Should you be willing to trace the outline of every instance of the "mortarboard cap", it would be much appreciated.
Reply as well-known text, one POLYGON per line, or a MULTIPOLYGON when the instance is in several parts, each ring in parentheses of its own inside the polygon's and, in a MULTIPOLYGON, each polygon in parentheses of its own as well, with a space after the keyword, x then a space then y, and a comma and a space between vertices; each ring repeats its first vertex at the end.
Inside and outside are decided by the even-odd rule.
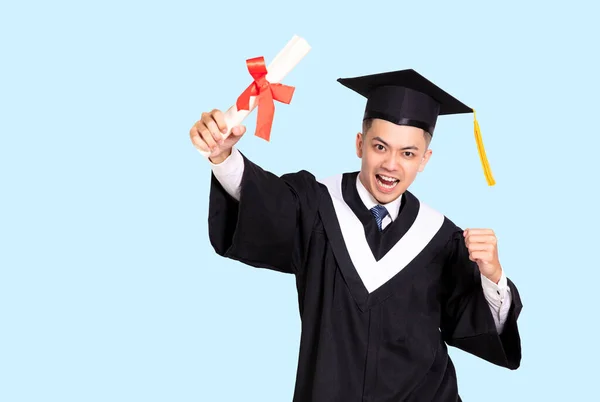
POLYGON ((363 119, 378 118, 397 124, 418 127, 433 135, 438 115, 446 115, 468 113, 474 113, 474 128, 476 141, 485 176, 489 185, 495 184, 484 149, 479 126, 476 117, 475 110, 469 107, 428 80, 412 69, 401 70, 349 78, 339 78, 338 82, 367 98, 367 102, 363 119))

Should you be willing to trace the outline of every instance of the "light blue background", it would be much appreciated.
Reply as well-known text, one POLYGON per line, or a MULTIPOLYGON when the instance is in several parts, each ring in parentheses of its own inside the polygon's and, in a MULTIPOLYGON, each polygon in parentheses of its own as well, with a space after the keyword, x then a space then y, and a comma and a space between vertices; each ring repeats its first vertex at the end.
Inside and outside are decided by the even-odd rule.
POLYGON ((189 142, 189 129, 204 110, 228 108, 250 81, 244 60, 263 55, 268 63, 295 33, 307 39, 313 49, 284 82, 297 88, 291 105, 277 104, 271 143, 253 137, 255 112, 245 122, 250 130, 239 146, 254 161, 277 174, 307 169, 319 177, 360 168, 353 148, 365 101, 336 82, 337 78, 413 67, 476 109, 497 186, 486 186, 473 137, 472 114, 440 119, 432 145, 434 156, 411 190, 463 227, 491 227, 498 233, 502 266, 519 287, 525 305, 520 321, 523 346, 522 367, 513 373, 452 349, 464 401, 593 401, 598 379, 598 263, 596 193, 598 134, 598 11, 591 1, 529 2, 406 2, 243 2, 234 7, 225 2, 18 2, 0 5, 0 401, 291 401, 296 373, 299 321, 293 277, 249 267, 215 256, 207 237, 208 164, 189 142))

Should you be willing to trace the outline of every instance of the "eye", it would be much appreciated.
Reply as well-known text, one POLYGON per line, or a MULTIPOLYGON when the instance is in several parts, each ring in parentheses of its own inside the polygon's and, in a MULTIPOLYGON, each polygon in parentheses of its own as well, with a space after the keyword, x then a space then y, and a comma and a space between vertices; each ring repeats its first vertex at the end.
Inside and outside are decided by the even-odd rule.
POLYGON ((386 150, 385 149, 385 147, 381 144, 376 144, 375 146, 377 150, 382 151, 386 150))
POLYGON ((414 156, 414 153, 413 153, 409 151, 405 151, 404 154, 406 157, 410 157, 414 156))

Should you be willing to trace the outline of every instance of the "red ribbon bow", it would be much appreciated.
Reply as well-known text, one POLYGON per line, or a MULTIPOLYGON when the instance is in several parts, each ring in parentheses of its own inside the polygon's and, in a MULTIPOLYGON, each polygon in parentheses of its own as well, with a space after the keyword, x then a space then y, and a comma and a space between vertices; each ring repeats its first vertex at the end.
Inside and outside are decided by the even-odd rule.
POLYGON ((263 56, 246 60, 247 67, 254 80, 249 86, 238 98, 236 104, 238 110, 249 110, 250 96, 257 96, 258 107, 257 126, 255 135, 268 141, 270 140, 270 133, 275 109, 274 100, 288 104, 290 103, 294 92, 294 87, 276 83, 270 83, 266 78, 267 70, 263 56))

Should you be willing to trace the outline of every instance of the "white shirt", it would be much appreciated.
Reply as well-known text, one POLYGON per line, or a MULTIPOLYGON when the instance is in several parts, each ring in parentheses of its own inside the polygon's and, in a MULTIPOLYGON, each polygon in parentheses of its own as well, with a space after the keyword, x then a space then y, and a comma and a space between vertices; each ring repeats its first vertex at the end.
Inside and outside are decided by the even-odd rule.
MULTIPOLYGON (((512 300, 504 270, 498 284, 493 282, 483 275, 481 275, 481 281, 484 295, 492 312, 496 327, 499 333, 502 332, 510 307, 512 300)), ((234 198, 239 201, 241 189, 241 184, 244 168, 244 162, 241 154, 234 146, 230 156, 221 163, 215 164, 208 160, 214 174, 216 178, 227 192, 234 198)), ((398 217, 402 197, 398 197, 397 199, 387 204, 383 205, 388 211, 388 215, 382 220, 382 228, 384 228, 398 217)), ((378 204, 374 198, 366 189, 358 177, 356 183, 358 193, 365 206, 369 209, 378 204)))
POLYGON ((366 189, 357 175, 356 182, 357 190, 360 197, 365 206, 370 210, 372 208, 377 205, 381 205, 385 207, 388 213, 382 220, 382 229, 383 229, 397 218, 400 209, 402 197, 399 197, 395 200, 389 203, 385 204, 379 204, 369 191, 366 189))

